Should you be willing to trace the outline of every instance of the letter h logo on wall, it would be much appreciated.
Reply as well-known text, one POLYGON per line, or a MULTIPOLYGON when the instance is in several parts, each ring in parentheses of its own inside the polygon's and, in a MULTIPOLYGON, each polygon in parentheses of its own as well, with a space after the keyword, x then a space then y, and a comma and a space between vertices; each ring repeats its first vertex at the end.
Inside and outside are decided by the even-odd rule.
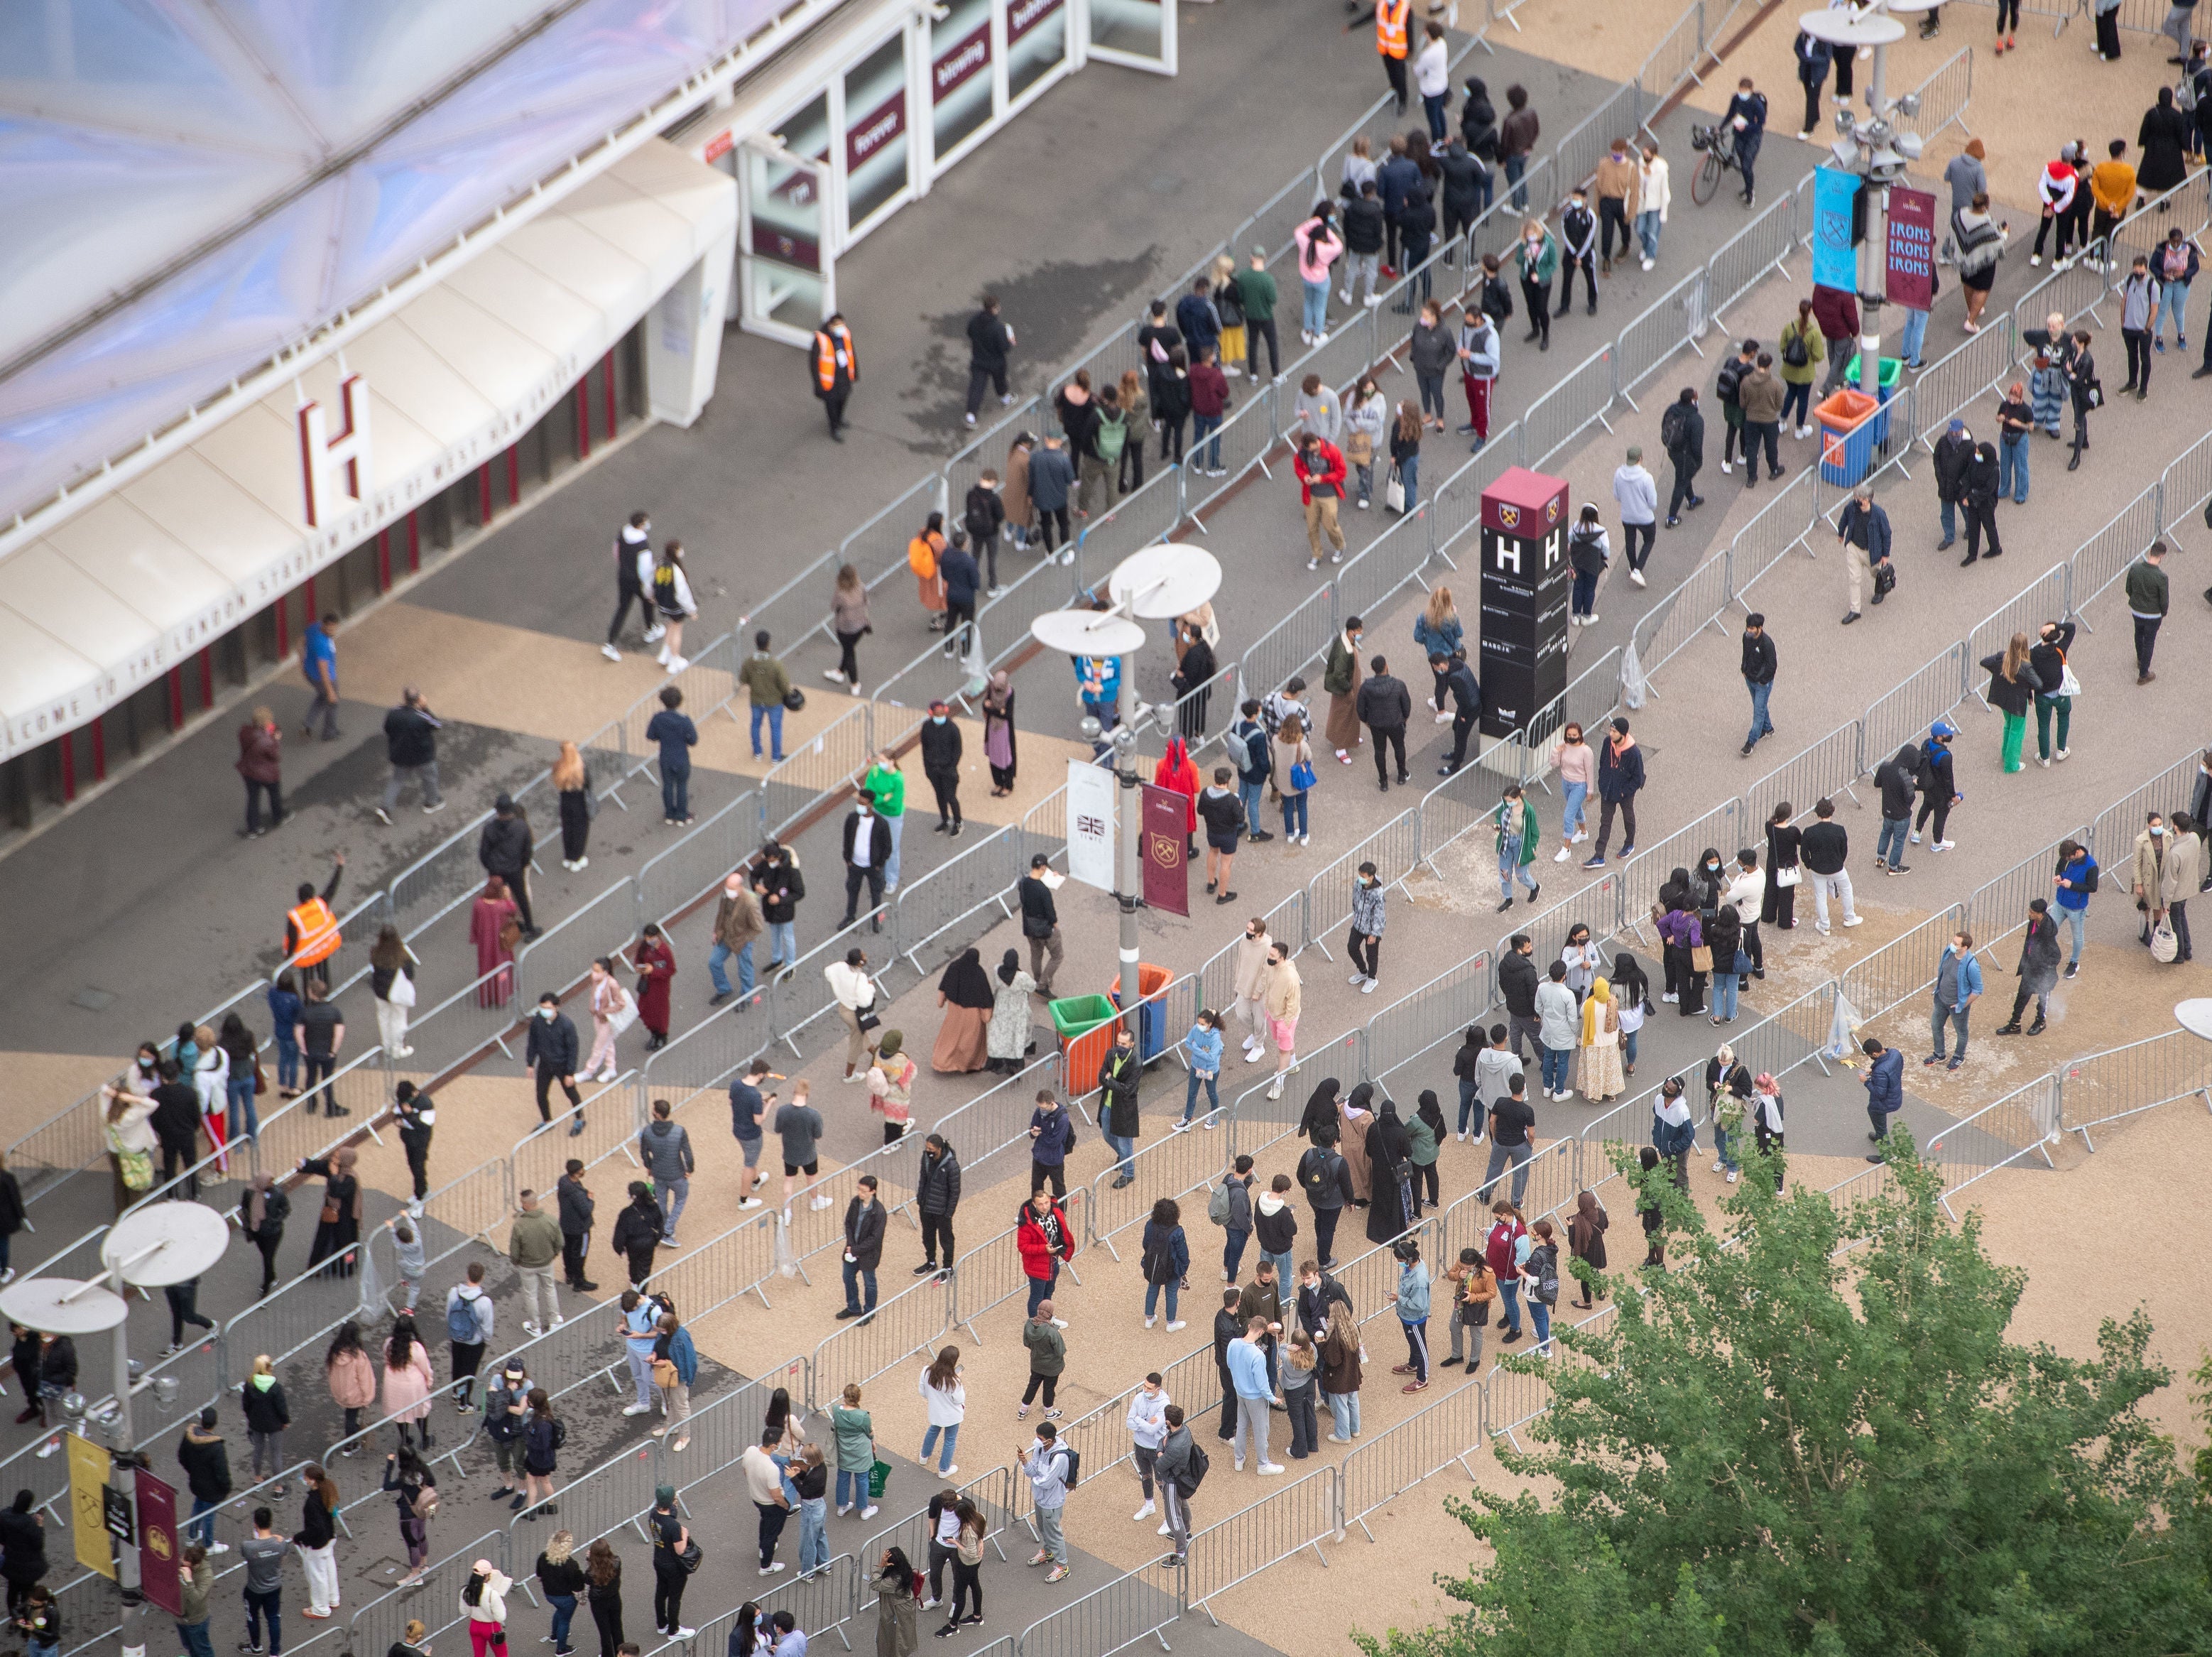
POLYGON ((369 392, 361 374, 349 373, 341 380, 338 390, 343 425, 335 436, 329 434, 327 413, 318 401, 303 399, 297 411, 304 490, 304 521, 310 528, 323 527, 326 520, 336 515, 341 499, 363 500, 369 490, 372 457, 369 392))

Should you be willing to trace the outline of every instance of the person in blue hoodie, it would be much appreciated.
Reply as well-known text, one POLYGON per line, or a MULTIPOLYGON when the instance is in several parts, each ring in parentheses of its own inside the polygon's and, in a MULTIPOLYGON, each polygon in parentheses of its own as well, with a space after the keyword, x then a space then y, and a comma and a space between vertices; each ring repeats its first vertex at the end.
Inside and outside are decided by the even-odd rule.
POLYGON ((1212 1117, 1221 1109, 1217 1086, 1224 1045, 1221 1014, 1211 1009, 1201 1009, 1185 1039, 1185 1053, 1189 1066, 1185 1112, 1176 1126, 1176 1132, 1187 1130, 1194 1118, 1200 1087, 1205 1088, 1208 1101, 1208 1118, 1205 1126, 1211 1131, 1217 1124, 1212 1117))
POLYGON ((2071 979, 2076 976, 2083 950, 2087 906, 2099 883, 2100 868, 2087 847, 2071 839, 2062 841, 2053 880, 2057 911, 2070 929, 2070 953, 2063 977, 2071 979))
POLYGON ((1922 746, 1920 778, 1921 803, 1910 838, 1912 844, 1921 844, 1922 830, 1932 821, 1933 849, 1938 851, 1950 851, 1954 844, 1947 837, 1948 812, 1964 797, 1956 791, 1951 745, 1957 734, 1957 728, 1946 720, 1938 720, 1932 725, 1929 737, 1922 746))
POLYGON ((1868 1139, 1878 1148, 1865 1159, 1877 1163, 1885 1160, 1880 1148, 1887 1136, 1889 1118, 1903 1107, 1902 1076, 1903 1053, 1899 1050, 1887 1048, 1879 1039, 1869 1036, 1862 1043, 1862 1051, 1869 1061, 1868 1073, 1863 1081, 1868 1094, 1868 1112, 1872 1129, 1868 1139))
POLYGON ((1964 1063, 1969 1037, 1969 1019, 1972 1004, 1984 991, 1983 975, 1974 954, 1972 935, 1962 930, 1953 935, 1942 957, 1934 986, 1931 1012, 1932 1053, 1923 1060, 1926 1068, 1945 1063, 1948 1070, 1955 1071, 1964 1063), (1946 1057, 1946 1023, 1956 1031, 1956 1051, 1946 1057))

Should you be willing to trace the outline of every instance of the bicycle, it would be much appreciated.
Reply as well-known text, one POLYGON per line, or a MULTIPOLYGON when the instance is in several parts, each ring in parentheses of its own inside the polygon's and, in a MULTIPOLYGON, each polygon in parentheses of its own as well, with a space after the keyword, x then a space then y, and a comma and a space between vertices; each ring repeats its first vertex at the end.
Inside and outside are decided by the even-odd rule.
POLYGON ((1690 141, 1693 149, 1704 155, 1691 180, 1692 200, 1701 206, 1713 198, 1724 172, 1738 169, 1731 134, 1723 125, 1715 125, 1691 128, 1690 141))

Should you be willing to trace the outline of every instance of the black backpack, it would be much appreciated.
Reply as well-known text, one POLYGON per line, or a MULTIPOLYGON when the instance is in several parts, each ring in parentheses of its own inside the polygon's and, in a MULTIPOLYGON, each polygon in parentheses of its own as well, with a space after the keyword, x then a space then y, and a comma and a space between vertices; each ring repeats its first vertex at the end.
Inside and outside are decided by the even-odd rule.
POLYGON ((1747 369, 1740 357, 1731 357, 1718 371, 1716 384, 1716 394, 1723 403, 1735 403, 1738 401, 1740 384, 1747 369))
POLYGON ((1556 1305, 1559 1287, 1557 1262, 1558 1252, 1555 1245, 1541 1245, 1533 1251, 1522 1270, 1530 1285, 1530 1294, 1538 1302, 1548 1306, 1556 1305))
POLYGON ((1685 405, 1678 402, 1669 405, 1662 415, 1660 425, 1660 436, 1662 448, 1670 452, 1680 446, 1686 420, 1685 405))
POLYGON ((1194 1435, 1186 1470, 1176 1483, 1178 1494, 1186 1502, 1194 1496, 1210 1470, 1210 1459, 1194 1435))
POLYGON ((1810 359, 1802 328, 1799 327, 1796 332, 1783 340, 1783 362, 1785 366, 1795 369, 1807 366, 1810 359))
POLYGON ((1081 1459, 1080 1453, 1072 1446, 1061 1443, 1057 1447, 1066 1459, 1066 1470, 1063 1483, 1070 1491, 1079 1483, 1081 1459))

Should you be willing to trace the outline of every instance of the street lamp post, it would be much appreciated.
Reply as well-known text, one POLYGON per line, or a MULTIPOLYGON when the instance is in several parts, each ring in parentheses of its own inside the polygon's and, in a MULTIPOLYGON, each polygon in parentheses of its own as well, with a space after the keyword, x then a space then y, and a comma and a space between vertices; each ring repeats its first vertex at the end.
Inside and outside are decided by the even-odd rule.
POLYGON ((167 1287, 194 1280, 219 1261, 228 1246, 228 1228, 222 1215, 196 1202, 161 1202, 127 1213, 111 1228, 101 1251, 106 1272, 90 1282, 40 1276, 18 1282, 0 1293, 0 1314, 31 1331, 70 1336, 112 1331, 113 1410, 101 1417, 114 1440, 110 1487, 132 1520, 132 1534, 115 1549, 118 1587, 122 1599, 121 1657, 145 1657, 145 1606, 137 1543, 135 1436, 131 1405, 134 1379, 127 1338, 127 1304, 123 1296, 100 1285, 112 1279, 129 1288, 167 1287))
POLYGON ((1124 1019, 1141 1052, 1141 1006, 1138 917, 1142 889, 1142 778, 1136 767, 1134 720, 1141 710, 1133 684, 1138 654, 1146 640, 1138 618, 1170 619, 1188 613, 1210 600, 1221 584, 1218 561, 1202 549, 1164 543, 1134 552, 1115 569, 1106 585, 1110 605, 1103 611, 1075 609, 1049 612, 1031 623, 1032 635, 1050 649, 1073 655, 1114 655, 1119 661, 1116 722, 1111 733, 1103 733, 1095 719, 1086 716, 1081 728, 1095 742, 1103 734, 1113 749, 1118 787, 1115 898, 1119 913, 1118 957, 1124 1019))

